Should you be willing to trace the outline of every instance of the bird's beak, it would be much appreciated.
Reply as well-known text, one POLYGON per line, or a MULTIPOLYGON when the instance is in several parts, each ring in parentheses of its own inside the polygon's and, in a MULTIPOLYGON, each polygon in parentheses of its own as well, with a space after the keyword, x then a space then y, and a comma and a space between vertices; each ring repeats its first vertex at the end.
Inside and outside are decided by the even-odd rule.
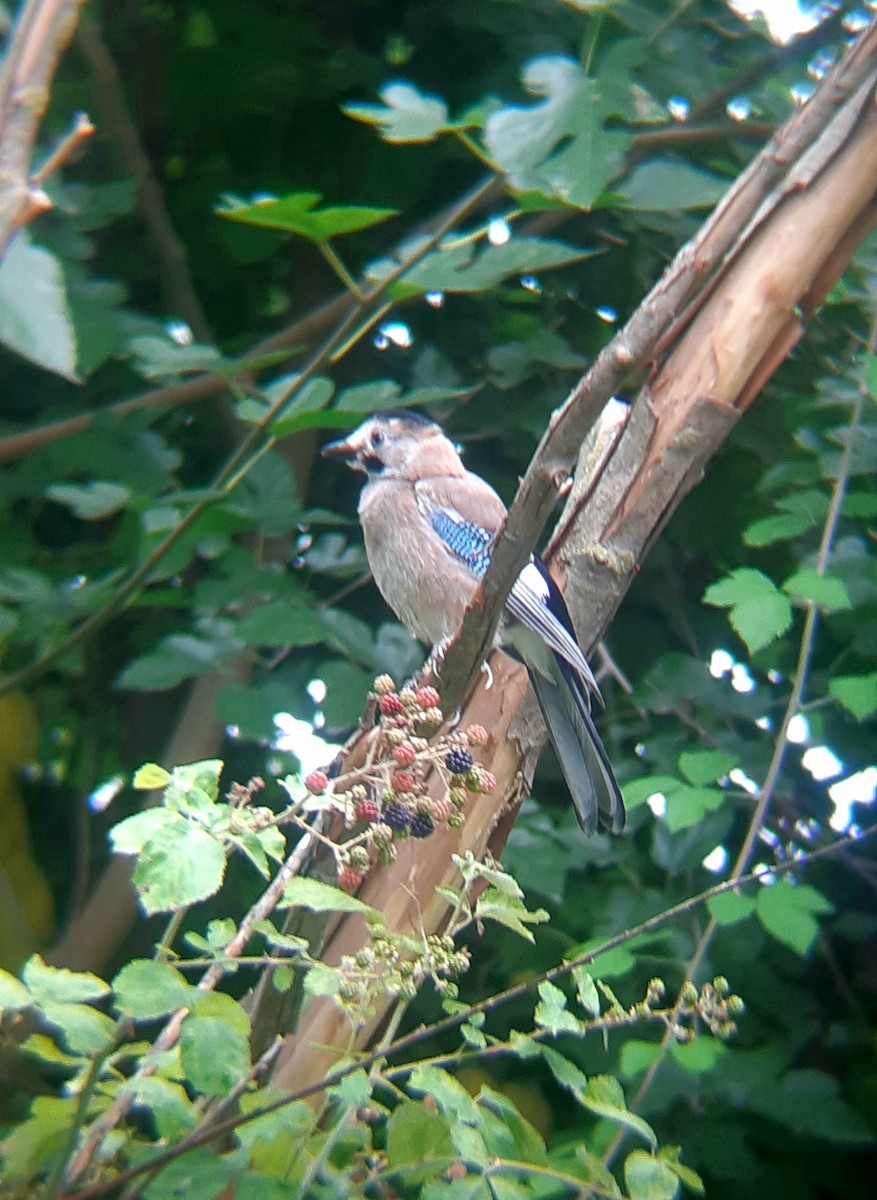
POLYGON ((356 459, 359 453, 359 448, 349 439, 342 439, 326 444, 322 449, 321 453, 323 458, 336 458, 351 463, 356 459))

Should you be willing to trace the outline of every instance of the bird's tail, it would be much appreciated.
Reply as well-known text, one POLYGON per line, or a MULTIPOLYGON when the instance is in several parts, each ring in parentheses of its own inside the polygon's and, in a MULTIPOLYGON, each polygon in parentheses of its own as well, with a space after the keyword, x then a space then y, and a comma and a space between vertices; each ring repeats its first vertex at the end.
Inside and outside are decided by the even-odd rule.
POLYGON ((563 661, 555 659, 556 669, 551 679, 534 670, 529 673, 553 745, 570 792, 578 821, 586 834, 593 834, 597 829, 618 834, 624 827, 625 811, 619 786, 592 717, 586 691, 573 668, 563 661))

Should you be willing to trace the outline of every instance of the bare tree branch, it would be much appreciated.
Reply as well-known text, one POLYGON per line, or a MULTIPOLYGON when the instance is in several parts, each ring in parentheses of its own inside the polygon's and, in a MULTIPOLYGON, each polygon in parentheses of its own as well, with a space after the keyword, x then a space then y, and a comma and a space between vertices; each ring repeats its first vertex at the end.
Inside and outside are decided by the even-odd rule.
MULTIPOLYGON (((51 82, 61 55, 72 37, 83 0, 27 0, 16 21, 0 76, 0 259, 4 255, 15 232, 39 213, 52 206, 39 182, 31 178, 31 159, 40 123, 49 101, 51 82)), ((68 138, 66 142, 68 154, 79 140, 68 138)), ((53 166, 61 165, 58 158, 53 166)))

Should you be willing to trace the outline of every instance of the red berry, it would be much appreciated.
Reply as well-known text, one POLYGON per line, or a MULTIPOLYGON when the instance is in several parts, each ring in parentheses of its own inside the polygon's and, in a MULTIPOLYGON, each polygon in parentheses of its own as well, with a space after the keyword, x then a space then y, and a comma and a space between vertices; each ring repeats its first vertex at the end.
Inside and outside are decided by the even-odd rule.
POLYGON ((398 794, 402 794, 411 792, 415 785, 414 775, 408 771, 398 771, 393 777, 392 782, 393 790, 398 794))
POLYGON ((394 693, 391 693, 386 695, 382 695, 379 700, 379 708, 382 715, 391 716, 403 713, 403 707, 398 695, 394 693))
POLYGON ((466 731, 467 739, 471 745, 483 746, 487 743, 489 735, 486 729, 482 726, 477 724, 468 727, 466 731))
POLYGON ((434 821, 439 823, 447 820, 448 818, 455 810, 454 806, 448 798, 440 798, 432 801, 430 808, 430 813, 434 821))
POLYGON ((306 788, 312 793, 318 795, 324 792, 328 786, 329 780, 327 774, 321 770, 315 770, 308 774, 304 781, 306 788))
POLYGON ((497 783, 495 775, 482 767, 478 769, 479 781, 479 790, 484 793, 491 793, 496 789, 497 783))
POLYGON ((355 806, 355 814, 357 821, 370 824, 377 820, 380 814, 380 806, 374 799, 368 798, 359 801, 355 806))
POLYGON ((423 709, 428 709, 438 706, 440 702, 440 697, 439 692, 433 687, 429 686, 425 686, 418 689, 415 694, 417 705, 423 709))
POLYGON ((393 755, 396 762, 402 766, 410 766, 415 760, 416 756, 416 752, 413 746, 408 742, 403 742, 395 748, 393 755))
POLYGON ((341 869, 338 875, 338 885, 345 891, 351 893, 356 891, 363 881, 365 875, 349 866, 341 869))

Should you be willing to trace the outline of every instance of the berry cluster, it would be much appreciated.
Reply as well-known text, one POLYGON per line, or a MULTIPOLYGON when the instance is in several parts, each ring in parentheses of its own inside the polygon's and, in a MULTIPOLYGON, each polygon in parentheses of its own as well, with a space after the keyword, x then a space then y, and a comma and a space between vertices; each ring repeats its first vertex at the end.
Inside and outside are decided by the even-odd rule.
POLYGON ((445 935, 428 935, 419 947, 413 947, 410 940, 393 934, 380 924, 370 925, 370 942, 354 955, 344 956, 339 965, 343 980, 338 993, 338 1001, 352 1016, 357 1017, 369 1011, 377 994, 397 995, 404 999, 412 999, 423 981, 430 977, 439 993, 453 999, 459 993, 454 979, 464 973, 470 965, 469 952, 464 949, 456 949, 452 937, 445 935))
POLYGON ((382 674, 373 683, 379 718, 379 738, 375 758, 366 771, 357 771, 352 786, 343 776, 330 781, 325 771, 311 771, 304 783, 311 795, 321 796, 329 792, 354 824, 366 827, 338 850, 339 886, 352 893, 360 886, 372 857, 384 865, 396 860, 396 844, 401 838, 427 838, 439 827, 461 827, 470 795, 488 793, 498 786, 494 775, 474 760, 471 750, 487 745, 490 736, 483 726, 473 725, 429 741, 426 735, 444 721, 438 690, 431 686, 397 688, 390 676, 382 674), (429 793, 435 790, 436 775, 445 785, 444 794, 436 798, 429 793), (366 861, 354 861, 354 850, 360 850, 366 861))

